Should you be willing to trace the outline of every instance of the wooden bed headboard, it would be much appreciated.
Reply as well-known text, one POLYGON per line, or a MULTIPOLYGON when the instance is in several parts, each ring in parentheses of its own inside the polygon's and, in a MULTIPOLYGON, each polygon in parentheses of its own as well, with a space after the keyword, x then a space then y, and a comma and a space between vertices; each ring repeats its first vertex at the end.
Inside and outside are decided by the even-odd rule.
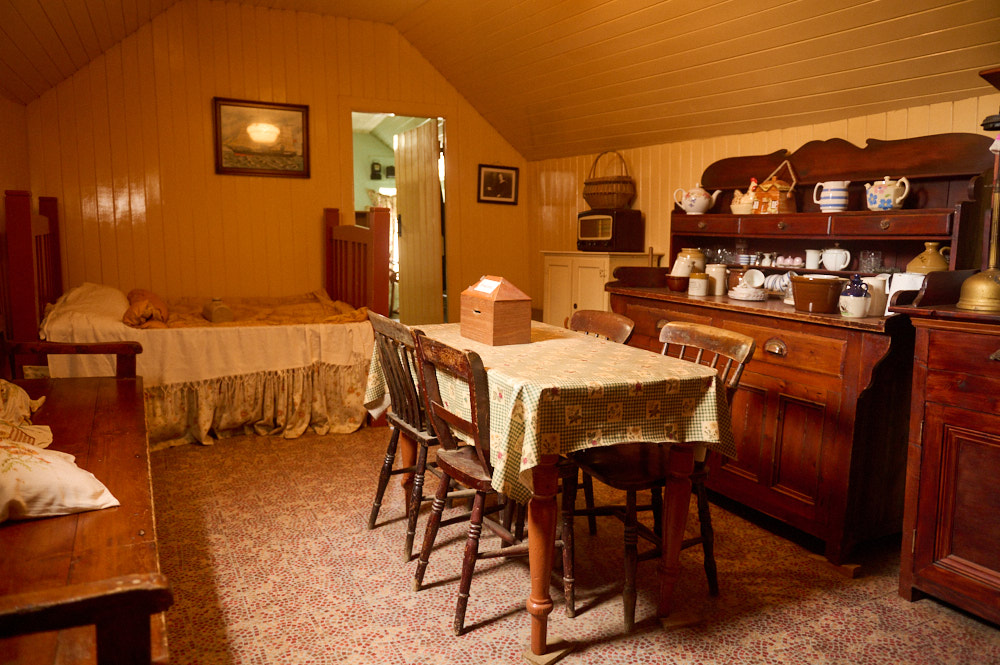
POLYGON ((30 191, 6 190, 5 196, 6 232, 4 273, 6 277, 4 294, 5 327, 12 340, 29 341, 38 339, 38 329, 47 304, 55 302, 62 293, 62 283, 57 201, 56 197, 38 197, 38 213, 33 213, 30 191))
POLYGON ((357 308, 364 306, 377 313, 389 316, 389 218, 390 212, 388 208, 371 208, 366 215, 368 228, 356 225, 341 224, 339 209, 325 208, 324 213, 325 272, 326 289, 331 298, 345 302, 357 308))
MULTIPOLYGON (((56 197, 38 197, 38 214, 32 212, 31 193, 26 191, 7 190, 4 203, 6 215, 5 250, 1 258, 3 283, 0 292, 3 321, 9 339, 19 341, 37 341, 39 328, 47 305, 56 301, 63 293, 59 236, 58 206, 56 197)), ((367 214, 368 227, 340 224, 339 210, 330 208, 324 211, 325 266, 324 273, 326 289, 331 298, 388 315, 389 271, 389 209, 373 208, 367 214)))

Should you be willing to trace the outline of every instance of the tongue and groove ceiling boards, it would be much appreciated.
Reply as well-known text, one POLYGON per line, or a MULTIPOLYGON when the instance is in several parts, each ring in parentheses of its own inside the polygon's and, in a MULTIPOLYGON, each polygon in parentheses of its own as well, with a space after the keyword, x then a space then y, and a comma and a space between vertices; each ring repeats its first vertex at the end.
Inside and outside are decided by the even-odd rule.
MULTIPOLYGON (((533 160, 806 124, 970 97, 995 92, 976 72, 1000 65, 1000 2, 993 0, 709 0, 242 0, 242 4, 355 18, 391 24, 526 158, 533 160)), ((0 0, 0 96, 27 104, 178 0, 0 0)))

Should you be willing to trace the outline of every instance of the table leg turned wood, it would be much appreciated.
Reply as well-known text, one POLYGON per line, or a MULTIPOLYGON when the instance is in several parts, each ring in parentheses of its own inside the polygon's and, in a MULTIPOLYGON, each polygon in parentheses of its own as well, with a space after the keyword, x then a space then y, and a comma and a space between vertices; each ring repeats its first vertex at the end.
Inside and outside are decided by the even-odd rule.
POLYGON ((556 465, 559 455, 542 455, 538 466, 532 469, 533 485, 533 495, 528 506, 527 522, 531 589, 526 605, 531 617, 531 629, 530 648, 523 654, 529 662, 540 664, 554 662, 570 651, 569 645, 563 643, 550 645, 547 640, 547 618, 553 607, 550 591, 550 585, 556 528, 558 475, 556 465))
POLYGON ((690 477, 694 467, 693 447, 686 445, 674 445, 671 450, 668 463, 669 467, 665 485, 662 515, 662 554, 659 564, 659 583, 658 616, 662 619, 670 615, 673 608, 673 592, 681 571, 679 558, 684 535, 692 488, 690 477))

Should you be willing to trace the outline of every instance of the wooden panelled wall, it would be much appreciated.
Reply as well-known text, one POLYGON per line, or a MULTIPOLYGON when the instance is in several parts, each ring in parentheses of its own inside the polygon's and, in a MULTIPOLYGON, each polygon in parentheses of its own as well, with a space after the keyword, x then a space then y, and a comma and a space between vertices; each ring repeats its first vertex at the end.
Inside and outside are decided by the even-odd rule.
MULTIPOLYGON (((953 102, 908 108, 886 113, 847 118, 839 121, 770 131, 664 144, 621 151, 637 187, 637 197, 632 207, 643 211, 646 219, 646 241, 659 253, 676 252, 680 248, 669 248, 670 218, 676 189, 694 187, 706 167, 714 161, 727 157, 770 153, 783 148, 792 151, 809 141, 842 138, 862 147, 868 138, 891 140, 948 132, 982 132, 980 124, 986 116, 997 113, 1000 93, 953 102)), ((533 196, 533 241, 537 250, 576 250, 575 221, 577 213, 588 208, 582 197, 583 185, 596 155, 590 154, 567 158, 530 162, 528 183, 533 196)), ((597 175, 617 175, 617 160, 606 156, 599 162, 597 175)), ((533 267, 536 303, 542 288, 542 269, 540 259, 533 267)), ((748 174, 760 180, 769 174, 748 174)), ((898 178, 906 173, 885 173, 898 178)))
POLYGON ((445 118, 448 133, 446 158, 449 282, 456 318, 459 292, 485 272, 496 270, 525 285, 530 279, 522 250, 528 243, 526 206, 483 205, 476 202, 477 163, 497 163, 526 168, 525 161, 394 28, 383 24, 206 0, 182 0, 27 106, 32 192, 59 197, 64 231, 64 274, 68 287, 87 281, 112 284, 126 290, 143 286, 165 295, 284 295, 321 287, 321 219, 324 206, 353 210, 351 110, 445 118), (211 111, 212 96, 310 105, 311 179, 222 176, 214 174, 211 111))

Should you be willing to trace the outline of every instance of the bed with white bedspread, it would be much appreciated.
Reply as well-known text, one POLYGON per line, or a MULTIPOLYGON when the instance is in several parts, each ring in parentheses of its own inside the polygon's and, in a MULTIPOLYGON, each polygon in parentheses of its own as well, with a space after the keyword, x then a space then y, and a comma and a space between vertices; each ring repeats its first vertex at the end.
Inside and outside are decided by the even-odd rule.
MULTIPOLYGON (((48 308, 39 333, 47 340, 79 342, 133 340, 141 343, 144 351, 137 357, 137 371, 144 379, 147 426, 153 448, 190 442, 211 443, 214 439, 247 432, 295 438, 310 429, 320 434, 353 432, 363 424, 366 413, 363 404, 365 383, 373 345, 373 334, 364 308, 357 309, 330 299, 322 291, 292 297, 227 300, 237 320, 212 324, 199 314, 202 302, 185 299, 169 302, 166 327, 138 328, 123 324, 123 314, 130 306, 128 297, 119 289, 87 282, 67 292, 48 308)), ((108 374, 112 369, 112 358, 101 356, 49 356, 49 371, 54 377, 108 374)))

